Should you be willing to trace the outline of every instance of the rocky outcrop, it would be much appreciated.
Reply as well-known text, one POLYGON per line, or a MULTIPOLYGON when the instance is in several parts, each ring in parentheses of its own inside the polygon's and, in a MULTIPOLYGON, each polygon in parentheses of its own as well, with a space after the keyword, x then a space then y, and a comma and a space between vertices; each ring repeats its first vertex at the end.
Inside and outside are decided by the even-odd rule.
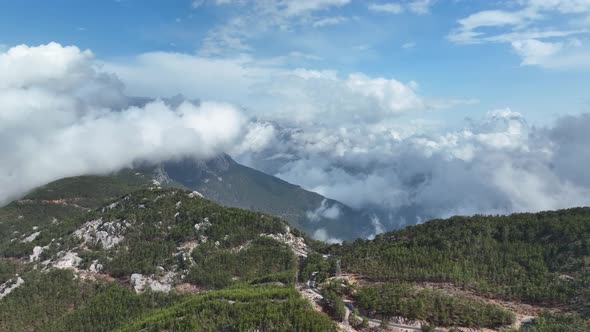
POLYGON ((104 249, 108 249, 112 248, 125 239, 123 235, 125 230, 130 225, 126 222, 106 222, 101 218, 98 219, 93 220, 86 223, 79 229, 74 232, 74 236, 83 240, 83 245, 86 246, 100 244, 104 249))
POLYGON ((53 267, 61 269, 76 269, 78 265, 82 262, 82 260, 78 255, 78 254, 74 252, 69 251, 67 252, 63 253, 58 253, 59 259, 53 263, 53 267))
POLYGON ((131 275, 130 280, 131 285, 136 292, 139 293, 149 289, 153 291, 165 292, 169 292, 173 288, 174 280, 176 274, 172 272, 168 272, 160 278, 153 276, 145 276, 141 274, 137 273, 131 275))
POLYGON ((11 279, 4 283, 4 284, 0 285, 0 299, 4 298, 6 296, 19 287, 23 284, 24 284, 24 280, 20 277, 17 275, 16 279, 11 279))
POLYGON ((303 237, 296 236, 290 232, 290 228, 287 226, 285 226, 285 233, 267 234, 262 233, 260 236, 267 237, 271 238, 282 243, 284 243, 290 247, 297 256, 307 257, 308 248, 303 237))

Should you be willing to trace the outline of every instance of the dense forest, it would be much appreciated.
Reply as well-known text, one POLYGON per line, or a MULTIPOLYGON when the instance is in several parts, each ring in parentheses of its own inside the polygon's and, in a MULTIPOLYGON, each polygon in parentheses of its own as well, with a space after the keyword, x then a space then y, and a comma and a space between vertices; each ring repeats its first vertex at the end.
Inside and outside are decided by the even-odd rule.
POLYGON ((295 289, 271 285, 252 287, 240 287, 210 292, 200 296, 193 297, 170 307, 149 312, 125 325, 120 331, 161 331, 165 330, 178 331, 321 331, 329 332, 335 330, 335 324, 325 315, 315 312, 307 301, 301 298, 295 289))
POLYGON ((445 220, 438 220, 392 232, 382 234, 370 241, 359 240, 330 248, 342 259, 342 268, 348 272, 358 274, 368 279, 381 281, 450 282, 458 286, 474 289, 483 294, 545 305, 567 305, 587 317, 590 313, 590 295, 588 289, 590 279, 590 207, 550 212, 491 217, 480 216, 468 217, 455 217, 445 220))
POLYGON ((404 283, 387 283, 373 286, 364 287, 358 290, 354 295, 356 305, 365 313, 385 319, 392 317, 404 317, 404 319, 425 321, 437 326, 456 326, 476 328, 498 328, 512 324, 515 318, 512 313, 497 306, 475 300, 449 295, 441 291, 426 289, 420 289, 404 283))

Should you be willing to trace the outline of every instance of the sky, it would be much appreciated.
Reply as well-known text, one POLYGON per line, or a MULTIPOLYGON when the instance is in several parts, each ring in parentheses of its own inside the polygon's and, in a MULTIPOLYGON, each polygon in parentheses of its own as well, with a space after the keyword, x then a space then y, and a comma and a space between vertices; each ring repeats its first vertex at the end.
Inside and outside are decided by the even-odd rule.
MULTIPOLYGON (((498 1, 455 0, 365 1, 343 0, 263 1, 123 0, 84 2, 72 0, 38 1, 7 1, 0 3, 0 44, 11 46, 20 44, 37 45, 53 41, 92 50, 98 59, 109 61, 136 61, 137 56, 151 52, 164 52, 237 61, 240 56, 246 57, 257 66, 279 61, 280 68, 300 68, 335 71, 342 76, 359 72, 372 77, 394 78, 402 82, 417 81, 420 93, 432 97, 477 100, 478 104, 454 108, 435 118, 445 120, 460 120, 468 116, 480 116, 490 109, 510 107, 536 123, 544 123, 564 113, 586 112, 590 106, 586 87, 589 83, 590 53, 588 47, 589 5, 587 0, 520 0, 498 1)), ((204 98, 210 97, 200 91, 187 89, 185 93, 204 98)), ((210 93, 212 98, 221 99, 219 93, 210 93)), ((249 98, 233 99, 245 104, 249 98)))
POLYGON ((389 228, 430 218, 460 214, 534 211, 590 204, 590 179, 584 172, 589 160, 590 123, 590 0, 372 0, 153 0, 55 1, 8 0, 0 2, 0 161, 0 202, 13 199, 38 185, 66 176, 109 172, 144 161, 157 162, 186 155, 201 159, 226 151, 241 162, 358 208, 381 210, 381 222, 389 228), (171 96, 185 103, 170 103, 171 96))

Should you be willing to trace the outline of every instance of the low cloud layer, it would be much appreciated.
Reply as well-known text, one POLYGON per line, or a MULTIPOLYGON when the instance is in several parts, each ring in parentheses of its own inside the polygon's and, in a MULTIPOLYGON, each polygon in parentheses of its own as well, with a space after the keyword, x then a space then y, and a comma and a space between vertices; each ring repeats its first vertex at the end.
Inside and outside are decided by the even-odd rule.
POLYGON ((117 170, 138 162, 154 162, 186 156, 210 157, 228 149, 241 134, 244 120, 240 112, 230 105, 208 102, 197 104, 185 102, 174 108, 159 100, 138 104, 124 94, 123 85, 114 75, 98 71, 91 52, 53 43, 37 47, 17 46, 0 53, 0 159, 0 205, 35 187, 63 177, 84 174, 104 173, 117 170))
POLYGON ((564 208, 590 204, 590 176, 587 171, 590 160, 590 115, 563 117, 547 129, 531 127, 520 114, 507 109, 489 112, 485 118, 469 123, 461 130, 428 135, 394 129, 390 126, 361 124, 344 128, 308 127, 304 128, 282 127, 267 122, 249 126, 253 150, 241 150, 237 157, 242 161, 304 187, 358 208, 372 209, 381 213, 381 222, 389 228, 418 223, 431 218, 446 217, 457 214, 491 214, 564 208), (260 142, 267 142, 263 148, 260 142))

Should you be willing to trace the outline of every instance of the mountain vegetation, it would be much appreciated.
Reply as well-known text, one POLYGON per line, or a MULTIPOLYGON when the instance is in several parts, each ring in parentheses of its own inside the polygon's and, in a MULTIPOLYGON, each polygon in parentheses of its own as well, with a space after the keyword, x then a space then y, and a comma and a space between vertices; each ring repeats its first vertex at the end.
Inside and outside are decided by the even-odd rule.
MULTIPOLYGON (((577 208, 566 210, 496 216, 455 217, 444 220, 435 220, 419 225, 378 235, 374 240, 359 240, 330 247, 327 251, 341 259, 342 270, 370 282, 387 283, 378 287, 361 290, 359 299, 366 309, 383 315, 400 314, 397 310, 408 309, 406 305, 401 306, 399 301, 407 297, 409 291, 404 284, 437 283, 441 284, 448 283, 456 287, 474 292, 483 297, 521 302, 573 312, 587 321, 590 317, 590 208, 577 208)), ((432 302, 434 298, 443 303, 448 301, 435 291, 413 293, 410 303, 420 306, 415 301, 432 302)), ((447 315, 433 320, 438 323, 450 319, 446 309, 438 308, 435 315, 447 315)), ((509 318, 499 313, 490 322, 491 326, 509 318)), ((461 316, 466 320, 482 308, 472 305, 473 313, 461 316)), ((443 305, 449 308, 459 304, 450 302, 443 305)), ((432 307, 424 312, 432 316, 432 307)), ((404 315, 416 315, 407 311, 404 315)), ((549 322, 555 319, 544 318, 549 322)), ((463 323, 476 324, 472 321, 463 323)))
POLYGON ((310 239, 278 217, 259 212, 221 206, 205 198, 199 192, 187 191, 177 180, 169 180, 166 185, 154 180, 151 173, 124 171, 115 175, 70 178, 51 183, 0 209, 0 331, 252 331, 332 331, 348 316, 348 323, 359 330, 367 329, 376 320, 402 319, 432 327, 440 326, 527 332, 588 331, 590 314, 590 208, 496 216, 452 217, 378 235, 372 240, 358 240, 331 245, 310 239), (488 300, 530 304, 546 310, 514 331, 509 326, 516 320, 513 312, 488 300), (323 309, 319 313, 296 287, 309 280, 323 298, 316 303, 323 309), (458 295, 430 285, 445 285, 475 296, 458 295), (334 277, 340 270, 355 283, 334 277))

